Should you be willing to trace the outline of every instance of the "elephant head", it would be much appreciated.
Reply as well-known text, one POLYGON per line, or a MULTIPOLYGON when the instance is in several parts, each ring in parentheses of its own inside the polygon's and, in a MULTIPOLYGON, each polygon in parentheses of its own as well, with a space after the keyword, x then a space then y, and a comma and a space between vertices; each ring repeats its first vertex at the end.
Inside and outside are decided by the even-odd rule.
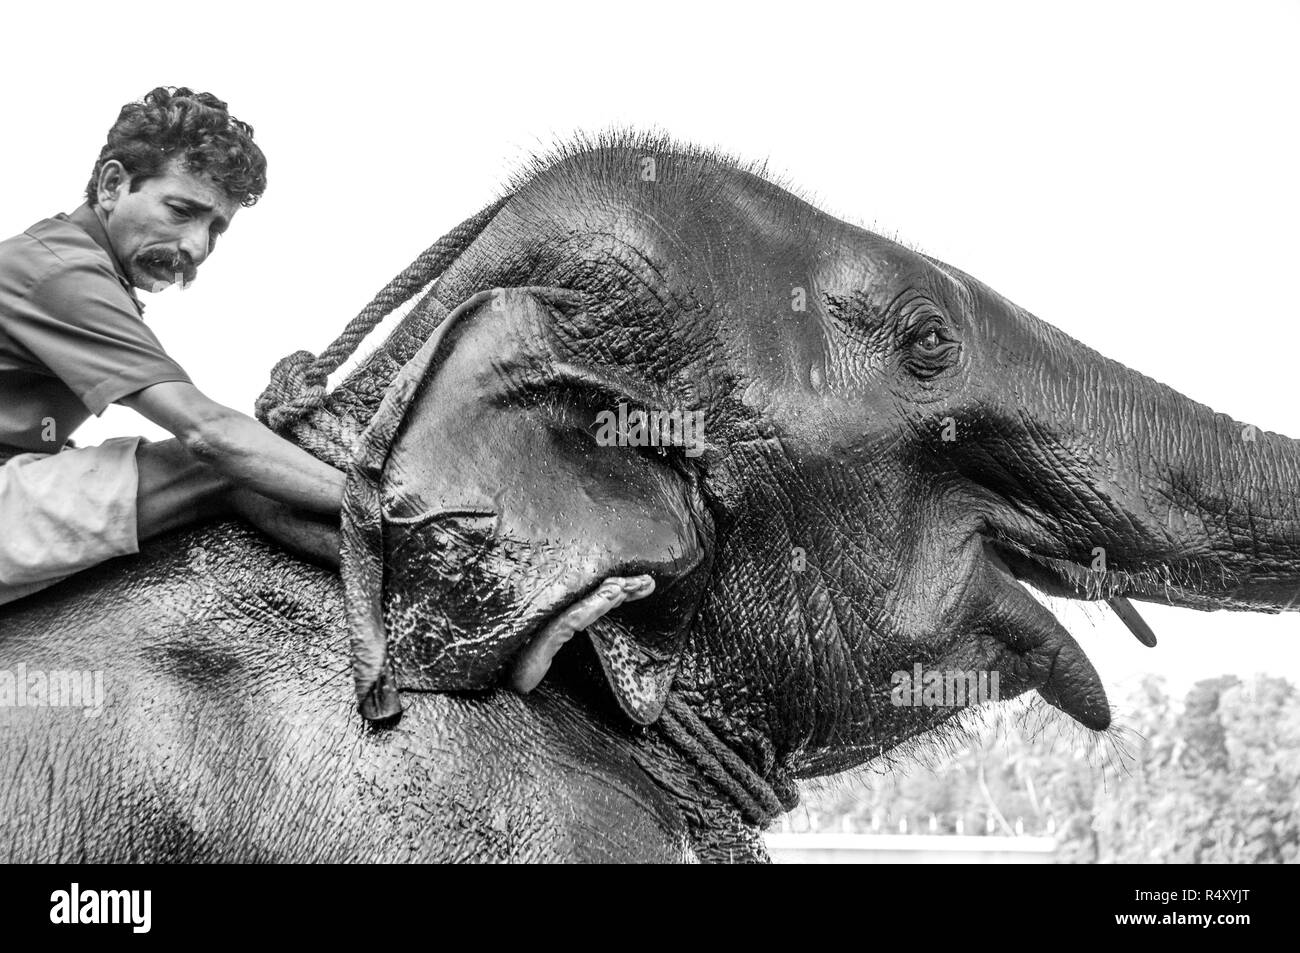
POLYGON ((373 465, 385 576, 377 604, 400 685, 468 690, 501 684, 515 659, 558 615, 593 594, 607 577, 652 576, 654 594, 616 608, 589 626, 590 644, 623 710, 639 723, 654 721, 671 686, 761 774, 777 766, 804 777, 847 769, 951 721, 964 705, 899 703, 899 672, 993 673, 1001 699, 1032 690, 1091 730, 1107 728, 1111 716, 1103 685, 1081 647, 1024 585, 1071 599, 1110 600, 1141 633, 1128 599, 1207 609, 1283 612, 1300 603, 1300 443, 1221 416, 1077 342, 953 267, 833 217, 727 159, 653 139, 620 138, 572 149, 521 178, 501 210, 388 342, 333 398, 339 412, 375 417, 379 392, 365 381, 397 379, 400 423, 389 423, 373 465), (435 299, 457 309, 434 334, 435 299))

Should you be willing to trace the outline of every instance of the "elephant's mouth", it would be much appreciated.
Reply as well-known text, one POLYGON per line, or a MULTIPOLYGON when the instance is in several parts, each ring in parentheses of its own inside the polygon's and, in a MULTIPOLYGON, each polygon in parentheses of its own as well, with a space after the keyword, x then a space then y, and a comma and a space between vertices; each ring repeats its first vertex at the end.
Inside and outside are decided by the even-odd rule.
POLYGON ((986 549, 994 553, 1016 579, 1028 583, 1047 595, 1077 600, 1092 601, 1122 594, 1122 581, 1117 573, 1089 570, 1072 561, 1041 555, 1017 542, 1004 538, 986 539, 986 549))
POLYGON ((1148 647, 1156 646, 1156 638, 1150 627, 1129 601, 1128 594, 1145 594, 1153 576, 1160 575, 1149 571, 1139 578, 1127 572, 1110 569, 1085 568, 1073 561, 1041 555, 1022 545, 1004 538, 985 540, 986 549, 996 555, 1015 578, 1028 583, 1047 595, 1079 601, 1106 601, 1140 642, 1148 647))
POLYGON ((1106 600, 1144 645, 1154 646, 1155 637, 1125 597, 1125 574, 1089 569, 1067 560, 1044 556, 1006 538, 984 538, 984 555, 1001 581, 997 583, 999 610, 1005 610, 1005 603, 1015 602, 1019 605, 1001 617, 1005 627, 997 630, 998 636, 1025 661, 1032 674, 1034 685, 1045 700, 1085 726, 1100 731, 1109 725, 1110 715, 1104 686, 1083 649, 1046 608, 1028 600, 1032 599, 1020 584, 1025 583, 1048 595, 1075 600, 1106 600))

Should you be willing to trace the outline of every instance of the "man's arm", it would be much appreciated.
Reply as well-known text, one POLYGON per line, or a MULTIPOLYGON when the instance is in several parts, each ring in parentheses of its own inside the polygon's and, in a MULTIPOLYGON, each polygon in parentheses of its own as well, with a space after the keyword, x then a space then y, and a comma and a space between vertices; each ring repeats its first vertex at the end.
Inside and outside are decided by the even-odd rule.
POLYGON ((334 518, 340 511, 345 479, 343 473, 276 435, 253 418, 211 400, 189 382, 165 382, 152 385, 118 401, 172 433, 193 456, 228 479, 236 487, 249 490, 292 507, 334 518))
POLYGON ((340 533, 337 516, 315 518, 248 490, 236 489, 227 494, 227 500, 237 514, 291 551, 328 567, 338 569, 340 562, 340 533))

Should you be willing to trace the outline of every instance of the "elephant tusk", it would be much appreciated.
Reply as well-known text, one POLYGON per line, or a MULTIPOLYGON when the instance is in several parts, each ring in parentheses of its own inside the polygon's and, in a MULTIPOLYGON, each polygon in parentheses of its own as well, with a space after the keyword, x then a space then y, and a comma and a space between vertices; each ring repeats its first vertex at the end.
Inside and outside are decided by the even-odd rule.
POLYGON ((1122 596, 1115 596, 1106 600, 1116 614, 1143 645, 1153 649, 1157 643, 1156 636, 1150 627, 1137 611, 1129 599, 1122 596))

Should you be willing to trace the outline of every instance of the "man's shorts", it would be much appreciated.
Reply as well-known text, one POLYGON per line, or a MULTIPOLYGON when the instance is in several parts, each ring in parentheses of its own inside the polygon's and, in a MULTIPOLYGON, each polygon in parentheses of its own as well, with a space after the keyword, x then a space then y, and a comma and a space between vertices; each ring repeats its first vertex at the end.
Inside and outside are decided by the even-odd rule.
POLYGON ((0 465, 0 605, 45 588, 81 570, 120 555, 138 553, 137 508, 138 475, 136 453, 141 437, 113 438, 98 446, 70 449, 53 454, 23 453, 0 465))

